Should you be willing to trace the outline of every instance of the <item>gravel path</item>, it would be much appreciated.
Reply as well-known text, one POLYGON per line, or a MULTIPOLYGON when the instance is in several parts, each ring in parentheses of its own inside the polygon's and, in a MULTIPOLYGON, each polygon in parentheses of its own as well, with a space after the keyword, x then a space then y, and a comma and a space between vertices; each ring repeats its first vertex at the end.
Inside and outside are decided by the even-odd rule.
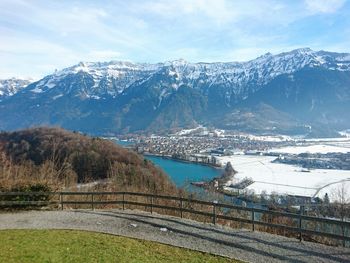
POLYGON ((249 262, 279 262, 283 261, 292 262, 350 262, 350 248, 332 247, 309 242, 301 242, 297 240, 261 232, 252 232, 248 230, 234 229, 195 222, 196 221, 132 210, 110 210, 106 211, 100 210, 66 210, 64 211, 31 211, 15 213, 0 213, 0 229, 76 229, 102 232, 148 240, 178 246, 225 256, 249 262))

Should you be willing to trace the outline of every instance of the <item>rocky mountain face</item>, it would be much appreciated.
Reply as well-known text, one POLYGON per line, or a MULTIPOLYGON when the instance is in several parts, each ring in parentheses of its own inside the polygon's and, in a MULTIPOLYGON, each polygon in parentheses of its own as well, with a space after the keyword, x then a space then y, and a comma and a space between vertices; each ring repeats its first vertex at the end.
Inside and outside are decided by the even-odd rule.
POLYGON ((334 136, 336 130, 349 128, 350 120, 347 113, 350 106, 350 54, 319 51, 303 48, 275 55, 269 53, 248 62, 214 63, 190 63, 183 60, 154 64, 139 64, 128 62, 82 63, 56 72, 28 86, 0 103, 0 129, 15 129, 38 125, 56 125, 71 129, 92 133, 122 133, 147 131, 154 132, 172 129, 193 127, 200 124, 214 127, 258 133, 306 134, 314 136, 334 136))
POLYGON ((24 88, 32 82, 32 80, 21 79, 15 78, 9 78, 11 79, 6 79, 0 80, 0 101, 1 101, 13 95, 19 91, 24 88))

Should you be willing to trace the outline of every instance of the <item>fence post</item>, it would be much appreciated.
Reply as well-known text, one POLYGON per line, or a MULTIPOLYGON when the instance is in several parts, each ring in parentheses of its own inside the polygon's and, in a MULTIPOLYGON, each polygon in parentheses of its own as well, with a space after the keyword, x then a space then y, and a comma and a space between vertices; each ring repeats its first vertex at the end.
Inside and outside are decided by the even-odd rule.
POLYGON ((217 201, 213 201, 213 223, 215 226, 216 222, 216 207, 217 201))
POLYGON ((94 194, 92 191, 91 196, 91 209, 94 210, 94 194))
POLYGON ((183 218, 183 201, 181 197, 180 202, 180 217, 183 218))
POLYGON ((342 226, 341 224, 342 232, 342 238, 343 236, 342 242, 344 248, 346 246, 345 233, 344 217, 345 216, 342 216, 342 226))
POLYGON ((61 210, 63 210, 63 195, 61 191, 59 194, 60 203, 61 207, 61 210))
POLYGON ((252 231, 255 231, 255 221, 254 223, 255 219, 255 213, 253 209, 251 215, 252 227, 252 231))
POLYGON ((151 215, 153 212, 153 196, 151 196, 151 208, 150 206, 151 210, 151 215))
POLYGON ((299 217, 299 240, 301 243, 302 239, 302 220, 301 216, 303 215, 304 207, 305 206, 300 206, 299 217))
POLYGON ((123 191, 122 198, 122 209, 125 210, 125 194, 123 191))

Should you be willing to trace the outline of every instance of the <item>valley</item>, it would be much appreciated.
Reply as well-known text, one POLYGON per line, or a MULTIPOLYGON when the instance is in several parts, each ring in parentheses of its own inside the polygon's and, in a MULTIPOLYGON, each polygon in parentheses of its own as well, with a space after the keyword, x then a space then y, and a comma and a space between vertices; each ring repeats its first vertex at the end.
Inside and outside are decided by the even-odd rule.
MULTIPOLYGON (((192 177, 190 183, 203 182, 220 182, 213 189, 239 196, 284 196, 297 197, 306 200, 323 199, 326 193, 333 202, 338 200, 337 191, 343 187, 348 188, 350 184, 350 170, 348 166, 350 159, 350 138, 345 136, 341 138, 307 139, 288 136, 258 136, 246 134, 235 134, 222 130, 210 129, 200 126, 194 129, 185 130, 166 136, 121 136, 133 142, 131 148, 142 154, 157 156, 153 158, 158 162, 159 158, 164 157, 174 164, 184 162, 208 165, 210 166, 224 168, 229 161, 236 173, 224 179, 220 179, 220 174, 205 178, 192 177)), ((183 171, 183 176, 176 175, 176 179, 183 183, 189 179, 186 175, 186 171, 183 171)), ((350 193, 346 192, 346 198, 350 198, 350 193)))

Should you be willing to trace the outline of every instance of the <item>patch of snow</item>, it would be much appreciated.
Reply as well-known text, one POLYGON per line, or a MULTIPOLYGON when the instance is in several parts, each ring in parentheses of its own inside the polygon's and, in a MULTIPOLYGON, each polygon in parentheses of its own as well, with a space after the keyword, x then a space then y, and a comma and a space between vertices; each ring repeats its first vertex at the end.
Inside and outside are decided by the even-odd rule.
POLYGON ((224 137, 225 135, 225 130, 219 129, 215 129, 214 132, 215 135, 219 137, 224 137))
POLYGON ((89 72, 89 70, 88 63, 81 62, 76 66, 74 68, 74 72, 78 73, 79 72, 89 72))
POLYGON ((330 153, 345 153, 350 152, 350 147, 343 147, 330 145, 320 144, 316 144, 318 145, 300 146, 291 146, 280 148, 272 149, 267 152, 284 153, 294 154, 309 153, 313 154, 317 153, 321 153, 323 154, 330 153))
POLYGON ((160 92, 162 93, 159 95, 158 101, 159 100, 158 104, 156 108, 160 108, 158 107, 160 106, 163 99, 164 98, 166 97, 167 93, 166 89, 164 89, 160 92))
POLYGON ((350 61, 350 54, 346 54, 346 55, 338 59, 340 61, 350 61))
POLYGON ((45 79, 42 80, 35 86, 39 87, 44 85, 45 83, 45 79))
POLYGON ((63 96, 63 94, 59 94, 55 96, 54 95, 53 100, 55 100, 63 96))
POLYGON ((169 76, 173 76, 177 74, 177 72, 173 70, 169 70, 169 74, 168 72, 169 76))
POLYGON ((101 99, 101 97, 96 95, 89 95, 88 98, 97 100, 101 99))
POLYGON ((286 135, 264 136, 258 136, 250 134, 241 134, 240 136, 241 138, 245 138, 256 141, 260 141, 275 142, 289 141, 293 141, 294 139, 291 137, 286 135))
POLYGON ((180 136, 187 135, 191 134, 192 133, 201 129, 207 130, 205 129, 207 128, 201 125, 198 126, 198 127, 191 129, 184 129, 176 133, 176 134, 180 136))
POLYGON ((56 85, 56 84, 51 82, 50 80, 49 82, 45 84, 45 88, 46 87, 50 89, 54 88, 56 85))
POLYGON ((323 143, 330 142, 349 142, 350 140, 350 138, 313 138, 309 139, 304 139, 301 141, 308 142, 318 142, 316 143, 323 142, 323 143))
POLYGON ((350 139, 350 130, 343 130, 345 131, 341 131, 338 133, 342 136, 350 139))
POLYGON ((41 93, 44 91, 38 87, 35 87, 35 88, 30 91, 32 92, 37 93, 41 93))
POLYGON ((255 194, 261 194, 264 190, 268 194, 276 193, 283 195, 287 194, 313 197, 315 196, 323 197, 326 192, 335 200, 335 196, 332 195, 335 189, 339 188, 338 182, 346 182, 350 181, 350 171, 340 170, 313 169, 308 172, 303 172, 298 166, 276 163, 271 163, 276 157, 266 156, 257 156, 237 155, 235 156, 228 156, 216 157, 223 167, 227 162, 231 162, 234 169, 238 171, 226 185, 226 189, 229 190, 229 185, 237 182, 246 178, 250 178, 255 182, 246 188, 247 191, 254 191, 255 194))

